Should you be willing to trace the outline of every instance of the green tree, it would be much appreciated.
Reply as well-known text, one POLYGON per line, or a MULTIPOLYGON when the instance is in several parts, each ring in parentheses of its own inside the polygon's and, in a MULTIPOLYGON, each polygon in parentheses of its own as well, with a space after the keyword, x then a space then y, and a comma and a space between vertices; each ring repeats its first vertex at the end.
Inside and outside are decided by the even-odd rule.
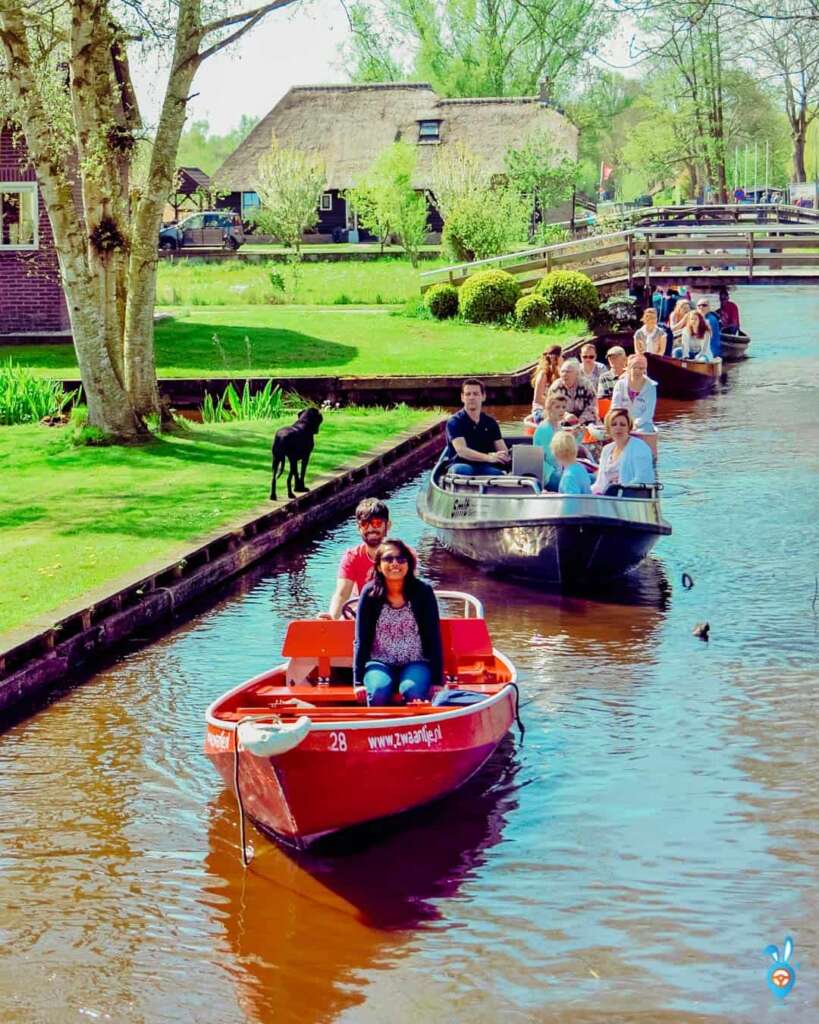
POLYGON ((212 134, 207 119, 194 120, 181 136, 177 159, 178 167, 199 167, 209 175, 213 174, 229 155, 233 153, 249 134, 258 122, 258 118, 247 114, 243 114, 237 127, 224 135, 212 134))
POLYGON ((509 185, 529 200, 531 210, 539 212, 541 216, 548 210, 570 197, 578 179, 579 169, 578 163, 554 148, 548 132, 537 132, 530 136, 520 149, 508 148, 504 159, 509 185))
POLYGON ((297 262, 301 256, 302 235, 317 224, 320 200, 326 184, 326 167, 321 157, 295 149, 280 147, 274 135, 271 140, 270 150, 260 158, 253 187, 261 200, 261 207, 254 215, 254 221, 266 233, 273 235, 286 245, 292 248, 297 262))
POLYGON ((544 81, 553 97, 569 92, 574 74, 608 35, 614 17, 603 0, 404 0, 381 0, 374 9, 360 1, 351 7, 352 36, 345 49, 345 60, 353 81, 373 81, 373 74, 380 78, 428 81, 437 92, 448 97, 533 95, 544 81))
POLYGON ((166 200, 172 189, 178 149, 195 75, 205 60, 240 38, 272 10, 290 5, 295 0, 274 0, 250 5, 240 0, 176 0, 171 6, 160 0, 0 0, 0 81, 7 106, 0 113, 20 127, 42 191, 57 250, 90 423, 116 439, 130 440, 146 435, 145 416, 160 413, 153 340, 158 233, 166 200), (167 59, 169 74, 143 180, 136 189, 132 171, 146 133, 141 120, 130 70, 128 44, 137 38, 167 59))
POLYGON ((427 205, 425 195, 412 187, 417 158, 415 147, 403 142, 396 142, 381 152, 363 179, 347 193, 347 198, 357 213, 359 222, 368 230, 380 238, 382 249, 389 235, 393 234, 415 267, 427 232, 427 205))

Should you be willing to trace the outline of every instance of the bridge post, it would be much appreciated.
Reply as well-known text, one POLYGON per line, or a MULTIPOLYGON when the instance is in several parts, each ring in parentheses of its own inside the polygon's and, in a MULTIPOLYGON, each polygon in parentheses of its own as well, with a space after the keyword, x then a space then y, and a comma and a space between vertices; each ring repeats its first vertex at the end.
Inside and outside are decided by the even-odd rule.
POLYGON ((647 232, 644 238, 644 249, 645 271, 645 285, 646 291, 650 296, 650 271, 651 249, 651 237, 647 232))
POLYGON ((748 280, 750 284, 753 279, 754 253, 754 236, 753 232, 748 232, 748 280))
POLYGON ((628 259, 627 275, 628 287, 631 288, 633 282, 634 268, 634 237, 633 232, 628 232, 628 246, 627 261, 628 259))

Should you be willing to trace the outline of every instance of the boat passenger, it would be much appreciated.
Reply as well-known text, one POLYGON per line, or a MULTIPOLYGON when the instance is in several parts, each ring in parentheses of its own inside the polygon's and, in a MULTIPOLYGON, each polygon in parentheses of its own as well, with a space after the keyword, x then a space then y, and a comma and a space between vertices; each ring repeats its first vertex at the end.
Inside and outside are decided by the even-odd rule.
POLYGON ((502 475, 510 461, 510 455, 501 434, 500 427, 495 419, 481 411, 485 396, 485 388, 482 382, 476 379, 467 379, 462 383, 461 396, 464 408, 449 419, 446 426, 447 446, 445 450, 445 458, 452 460, 449 469, 450 473, 461 475, 502 475))
POLYGON ((684 359, 696 359, 702 361, 711 361, 712 357, 711 348, 711 331, 705 319, 697 309, 690 313, 681 336, 681 345, 673 350, 673 357, 684 359))
POLYGON ((558 492, 562 494, 591 494, 591 486, 588 471, 577 462, 578 450, 577 442, 572 434, 567 431, 558 431, 551 441, 551 452, 561 468, 558 492))
POLYGON ((669 328, 671 329, 675 342, 681 337, 684 328, 691 310, 690 302, 686 299, 680 299, 676 305, 671 315, 669 322, 669 328))
POLYGON ((534 371, 531 382, 533 387, 532 418, 538 424, 543 418, 545 403, 545 397, 549 387, 559 376, 559 368, 562 361, 562 347, 558 345, 552 345, 543 352, 534 371))
POLYGON ((358 503, 355 512, 356 524, 363 543, 346 550, 342 556, 339 566, 335 591, 331 599, 328 613, 320 613, 318 617, 322 619, 338 619, 341 615, 345 603, 356 594, 360 594, 366 582, 372 577, 376 552, 388 534, 391 524, 388 506, 381 500, 373 498, 367 498, 358 503))
POLYGON ((654 309, 658 320, 661 318, 665 300, 665 298, 661 284, 655 284, 651 297, 652 308, 654 309))
POLYGON ((720 305, 717 311, 721 326, 724 331, 728 333, 735 334, 740 330, 740 318, 738 306, 729 297, 728 289, 723 287, 719 289, 720 305))
POLYGON ((643 354, 647 352, 657 355, 665 355, 667 336, 665 330, 659 325, 656 311, 649 307, 642 313, 642 325, 634 334, 634 347, 635 353, 643 354))
POLYGON ((443 682, 443 663, 439 611, 433 588, 416 577, 416 558, 411 549, 399 539, 388 538, 376 551, 374 574, 362 591, 356 614, 354 654, 354 680, 366 688, 369 706, 389 705, 397 694, 407 703, 428 698, 431 687, 443 682))
POLYGON ((707 299, 703 298, 697 301, 696 307, 697 311, 704 317, 711 331, 710 347, 711 353, 711 358, 715 359, 721 357, 721 333, 720 320, 716 313, 710 309, 710 304, 707 299))
POLYGON ((612 407, 606 416, 605 423, 607 433, 613 440, 602 449, 597 476, 592 488, 593 493, 605 495, 610 487, 648 485, 654 484, 656 479, 655 475, 652 450, 646 442, 629 434, 634 424, 627 409, 612 407))
POLYGON ((626 373, 617 380, 612 397, 612 408, 627 409, 633 420, 634 430, 644 434, 655 433, 656 429, 653 420, 657 398, 657 384, 647 376, 648 361, 644 355, 634 354, 629 356, 626 373))
POLYGON ((625 350, 622 346, 616 345, 607 350, 606 357, 610 368, 601 374, 598 382, 597 393, 597 399, 610 399, 613 393, 616 380, 622 375, 626 368, 627 362, 627 355, 625 350))
POLYGON ((675 284, 670 284, 666 290, 659 318, 661 324, 667 324, 680 297, 679 292, 675 284))
POLYGON ((596 421, 596 396, 591 387, 584 381, 578 360, 574 358, 564 359, 560 369, 560 378, 549 387, 549 394, 560 394, 567 398, 567 411, 575 414, 580 422, 584 424, 596 421))
POLYGON ((582 346, 580 356, 581 356, 582 372, 586 380, 591 386, 594 393, 597 394, 597 387, 601 376, 606 370, 606 365, 597 360, 597 350, 594 344, 589 342, 582 346))
POLYGON ((532 445, 538 446, 544 450, 544 473, 543 486, 549 491, 557 491, 560 479, 560 468, 552 453, 550 445, 553 437, 560 429, 560 425, 567 408, 567 400, 564 395, 550 394, 546 396, 545 417, 534 433, 532 445))

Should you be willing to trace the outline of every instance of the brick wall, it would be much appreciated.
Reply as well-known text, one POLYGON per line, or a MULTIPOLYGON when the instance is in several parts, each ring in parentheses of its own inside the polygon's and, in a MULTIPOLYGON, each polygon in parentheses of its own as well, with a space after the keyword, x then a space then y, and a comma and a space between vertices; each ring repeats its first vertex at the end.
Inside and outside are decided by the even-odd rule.
MULTIPOLYGON (((0 333, 58 331, 71 329, 60 280, 58 264, 53 242, 53 236, 41 191, 38 196, 39 230, 39 248, 33 251, 9 251, 0 247, 0 333)), ((11 131, 0 124, 0 182, 23 182, 37 180, 33 169, 27 165, 24 145, 15 148, 11 131)))

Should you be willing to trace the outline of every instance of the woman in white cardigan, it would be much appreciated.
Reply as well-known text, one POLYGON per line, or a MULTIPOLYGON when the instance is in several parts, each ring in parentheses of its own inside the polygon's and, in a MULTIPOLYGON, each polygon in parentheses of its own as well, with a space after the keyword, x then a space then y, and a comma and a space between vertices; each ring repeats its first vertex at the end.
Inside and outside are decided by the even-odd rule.
POLYGON ((628 357, 627 372, 616 381, 612 397, 611 408, 626 409, 632 417, 635 431, 642 434, 650 434, 656 431, 653 421, 657 398, 657 384, 646 375, 648 365, 645 355, 635 354, 628 357))
POLYGON ((593 494, 605 494, 611 485, 624 486, 652 485, 656 482, 652 451, 648 444, 640 439, 629 435, 634 423, 628 410, 612 406, 605 418, 605 425, 607 433, 613 440, 602 449, 597 477, 592 487, 593 494))

